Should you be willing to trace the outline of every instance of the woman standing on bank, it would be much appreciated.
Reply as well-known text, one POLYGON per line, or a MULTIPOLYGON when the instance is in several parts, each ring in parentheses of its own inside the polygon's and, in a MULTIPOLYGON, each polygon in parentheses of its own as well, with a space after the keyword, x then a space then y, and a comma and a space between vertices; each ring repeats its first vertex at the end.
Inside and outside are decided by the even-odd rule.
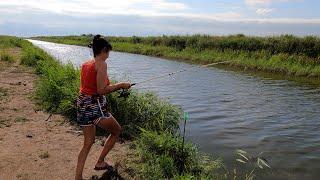
POLYGON ((88 61, 82 64, 81 69, 81 78, 80 93, 77 102, 77 121, 83 131, 84 137, 84 143, 78 157, 75 180, 83 180, 82 174, 85 162, 88 154, 95 140, 96 126, 98 126, 111 133, 107 139, 103 149, 97 162, 94 169, 97 170, 103 170, 111 167, 108 163, 104 161, 105 158, 108 153, 113 147, 121 132, 121 127, 115 118, 107 110, 107 103, 104 95, 120 89, 130 89, 130 83, 119 83, 111 85, 108 78, 106 61, 109 56, 109 52, 112 50, 112 46, 104 38, 99 35, 94 36, 91 46, 94 54, 94 59, 88 61))

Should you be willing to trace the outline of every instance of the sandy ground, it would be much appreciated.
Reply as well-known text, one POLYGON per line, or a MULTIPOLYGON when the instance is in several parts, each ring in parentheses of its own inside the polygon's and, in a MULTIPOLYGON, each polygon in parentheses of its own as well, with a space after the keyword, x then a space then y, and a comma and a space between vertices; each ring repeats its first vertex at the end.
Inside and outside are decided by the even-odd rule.
MULTIPOLYGON (((36 106, 31 98, 34 92, 34 84, 37 77, 31 70, 21 65, 17 62, 13 64, 5 63, 0 61, 0 180, 13 179, 55 179, 74 179, 77 157, 83 142, 83 136, 78 127, 70 124, 67 119, 59 115, 53 115, 50 119, 46 121, 49 115, 42 111, 38 111, 36 106)), ((129 142, 117 143, 114 148, 107 157, 107 160, 116 165, 118 173, 103 172, 92 170, 102 149, 102 137, 96 139, 96 143, 93 145, 85 166, 84 173, 84 178, 99 179, 113 179, 134 179, 129 175, 130 170, 125 167, 129 154, 129 142)), ((19 56, 19 49, 13 49, 12 52, 19 56)))

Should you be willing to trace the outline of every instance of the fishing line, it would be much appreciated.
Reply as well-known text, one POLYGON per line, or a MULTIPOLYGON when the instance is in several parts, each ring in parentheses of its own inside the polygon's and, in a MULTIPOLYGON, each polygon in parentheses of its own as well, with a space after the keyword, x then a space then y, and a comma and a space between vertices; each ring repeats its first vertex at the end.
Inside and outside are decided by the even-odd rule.
POLYGON ((183 72, 192 70, 197 68, 206 67, 207 67, 219 64, 227 63, 231 62, 230 60, 228 61, 224 61, 212 63, 204 65, 198 66, 194 66, 190 68, 184 69, 183 69, 176 71, 166 74, 158 76, 152 77, 146 80, 141 81, 136 83, 132 83, 131 86, 132 86, 144 83, 158 79, 168 76, 171 76, 175 74, 183 72))
MULTIPOLYGON (((152 81, 158 79, 164 78, 165 77, 170 76, 183 72, 189 71, 194 69, 203 67, 207 67, 220 64, 227 63, 231 62, 231 60, 227 61, 224 61, 212 63, 204 65, 198 66, 194 66, 190 68, 183 69, 166 74, 158 76, 155 76, 145 80, 139 82, 133 83, 132 82, 131 87, 137 85, 152 81)), ((130 94, 131 93, 127 90, 123 89, 119 92, 119 96, 117 97, 122 97, 127 98, 130 94)))

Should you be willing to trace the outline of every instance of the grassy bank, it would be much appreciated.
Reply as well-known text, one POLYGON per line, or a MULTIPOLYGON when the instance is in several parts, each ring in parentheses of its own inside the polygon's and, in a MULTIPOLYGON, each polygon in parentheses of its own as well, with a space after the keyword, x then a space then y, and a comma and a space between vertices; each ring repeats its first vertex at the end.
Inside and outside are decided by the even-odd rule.
MULTIPOLYGON (((138 179, 190 179, 194 178, 213 179, 227 179, 227 172, 220 161, 211 159, 206 156, 200 154, 195 146, 191 143, 187 143, 183 151, 181 150, 182 138, 179 134, 178 124, 181 117, 181 110, 174 106, 160 99, 151 93, 146 93, 132 92, 132 95, 127 99, 121 99, 117 98, 118 94, 114 93, 107 96, 113 115, 118 119, 124 130, 123 134, 125 138, 134 140, 132 149, 135 153, 135 158, 128 164, 129 168, 133 169, 134 175, 138 179), (184 172, 180 174, 181 165, 183 165, 184 172)), ((75 101, 78 95, 79 81, 79 70, 74 68, 71 64, 63 65, 54 59, 42 50, 34 46, 28 41, 14 37, 0 36, 0 42, 1 50, 6 52, 9 47, 21 49, 21 64, 32 67, 35 73, 39 75, 39 79, 36 85, 35 101, 45 110, 54 113, 59 113, 68 117, 73 122, 76 114, 75 101)))
MULTIPOLYGON (((313 77, 320 78, 320 39, 312 36, 304 37, 297 37, 289 35, 285 35, 276 37, 248 37, 243 35, 225 36, 217 36, 195 35, 193 36, 172 36, 150 37, 107 37, 114 47, 114 51, 126 52, 186 61, 191 63, 204 64, 220 61, 226 61, 231 60, 231 62, 225 65, 249 69, 270 72, 274 72, 286 75, 313 77)), ((59 43, 86 46, 92 39, 92 35, 84 35, 80 36, 65 36, 37 37, 34 39, 59 43)))

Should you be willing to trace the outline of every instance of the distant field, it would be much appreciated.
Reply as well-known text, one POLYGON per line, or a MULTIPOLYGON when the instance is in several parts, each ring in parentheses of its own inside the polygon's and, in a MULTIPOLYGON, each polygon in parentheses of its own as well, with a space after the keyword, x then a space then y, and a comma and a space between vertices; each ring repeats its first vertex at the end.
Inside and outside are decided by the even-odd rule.
MULTIPOLYGON (((182 60, 190 63, 203 64, 220 61, 233 60, 227 65, 248 69, 271 72, 275 72, 288 75, 320 77, 320 38, 311 36, 303 37, 297 37, 290 35, 286 35, 274 37, 249 37, 242 35, 220 36, 194 35, 192 36, 170 36, 148 37, 106 37, 112 44, 115 51, 127 52, 132 53, 161 57, 178 60, 182 60)), ((34 37, 34 39, 59 43, 85 46, 89 44, 93 35, 83 35, 81 36, 61 36, 39 37, 34 37)))

